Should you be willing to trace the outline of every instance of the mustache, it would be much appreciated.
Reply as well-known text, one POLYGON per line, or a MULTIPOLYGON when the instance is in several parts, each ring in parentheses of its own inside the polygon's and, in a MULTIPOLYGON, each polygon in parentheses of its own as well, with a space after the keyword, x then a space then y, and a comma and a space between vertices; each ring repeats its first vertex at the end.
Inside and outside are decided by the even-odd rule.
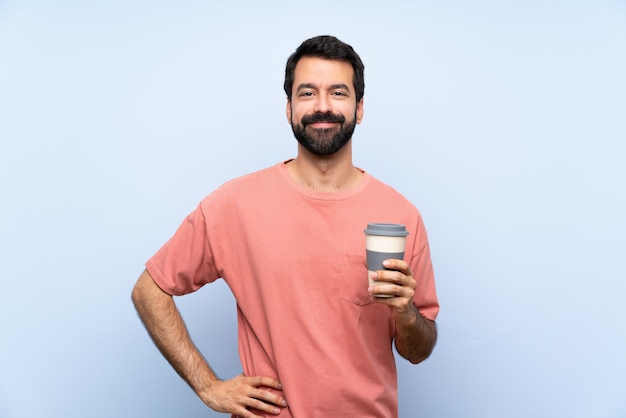
POLYGON ((316 112, 316 113, 304 116, 301 121, 302 125, 305 126, 309 124, 321 122, 337 123, 341 124, 345 122, 345 117, 340 114, 334 114, 331 112, 321 113, 323 112, 316 112))

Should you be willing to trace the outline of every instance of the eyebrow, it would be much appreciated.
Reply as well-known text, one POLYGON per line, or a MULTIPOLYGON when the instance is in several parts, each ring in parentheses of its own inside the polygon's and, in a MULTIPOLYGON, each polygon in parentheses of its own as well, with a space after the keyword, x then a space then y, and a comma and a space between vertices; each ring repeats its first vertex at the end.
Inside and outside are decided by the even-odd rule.
MULTIPOLYGON (((296 92, 298 92, 304 89, 317 89, 316 85, 312 83, 301 83, 297 88, 296 92)), ((342 83, 337 83, 339 84, 334 84, 330 86, 330 90, 345 89, 343 90, 349 91, 349 87, 346 84, 342 83)))

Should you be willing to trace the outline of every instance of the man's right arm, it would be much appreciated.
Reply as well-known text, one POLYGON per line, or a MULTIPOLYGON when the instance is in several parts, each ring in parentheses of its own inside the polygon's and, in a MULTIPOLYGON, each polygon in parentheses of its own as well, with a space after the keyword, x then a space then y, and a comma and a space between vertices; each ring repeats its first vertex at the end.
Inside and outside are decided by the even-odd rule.
POLYGON ((246 408, 252 408, 271 414, 279 414, 280 408, 286 406, 286 400, 262 388, 281 389, 280 383, 275 379, 268 377, 246 377, 241 375, 225 382, 218 378, 193 343, 182 318, 174 302, 173 297, 162 290, 155 282, 148 272, 144 271, 139 278, 132 292, 132 300, 145 327, 160 351, 180 376, 184 379, 207 406, 219 412, 231 413, 246 418, 257 417, 246 408))

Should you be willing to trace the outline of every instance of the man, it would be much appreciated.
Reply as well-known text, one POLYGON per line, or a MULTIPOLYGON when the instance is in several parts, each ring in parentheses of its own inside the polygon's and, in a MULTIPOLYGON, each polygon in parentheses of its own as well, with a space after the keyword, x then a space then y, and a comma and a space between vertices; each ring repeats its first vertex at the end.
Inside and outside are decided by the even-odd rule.
POLYGON ((397 382, 392 343, 400 354, 414 364, 428 358, 437 340, 434 320, 439 310, 427 238, 418 210, 398 193, 352 164, 352 133, 363 116, 363 64, 351 46, 327 35, 306 40, 288 60, 286 70, 287 118, 298 141, 298 157, 226 183, 204 199, 179 228, 175 235, 149 260, 131 295, 141 318, 159 350, 209 408, 246 418, 277 415, 284 417, 397 417, 397 382), (219 380, 192 342, 171 295, 187 294, 219 278, 226 280, 237 301, 239 349, 244 374, 229 380, 219 380), (386 283, 368 287, 363 228, 370 222, 402 223, 410 230, 404 260, 387 260, 383 271, 376 271, 371 277, 386 283))

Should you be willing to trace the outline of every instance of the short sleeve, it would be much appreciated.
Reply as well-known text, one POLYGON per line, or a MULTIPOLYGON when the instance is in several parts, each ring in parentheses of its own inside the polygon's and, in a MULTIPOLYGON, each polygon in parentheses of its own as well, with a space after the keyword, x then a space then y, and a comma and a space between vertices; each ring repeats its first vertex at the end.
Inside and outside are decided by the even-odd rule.
POLYGON ((411 260, 411 268, 417 283, 414 298, 414 304, 418 309, 422 316, 434 321, 439 313, 439 304, 436 292, 434 273, 431 257, 430 248, 426 231, 421 216, 419 216, 417 224, 414 251, 411 260))
POLYGON ((434 321, 438 315, 439 309, 439 304, 436 292, 434 277, 434 273, 430 256, 430 248, 428 243, 413 260, 412 270, 417 283, 414 298, 414 302, 422 316, 434 321))
POLYGON ((157 252, 146 264, 146 269, 161 289, 171 295, 182 295, 196 291, 205 284, 212 282, 219 277, 217 272, 208 240, 206 219, 200 205, 193 212, 188 215, 171 238, 157 252))

